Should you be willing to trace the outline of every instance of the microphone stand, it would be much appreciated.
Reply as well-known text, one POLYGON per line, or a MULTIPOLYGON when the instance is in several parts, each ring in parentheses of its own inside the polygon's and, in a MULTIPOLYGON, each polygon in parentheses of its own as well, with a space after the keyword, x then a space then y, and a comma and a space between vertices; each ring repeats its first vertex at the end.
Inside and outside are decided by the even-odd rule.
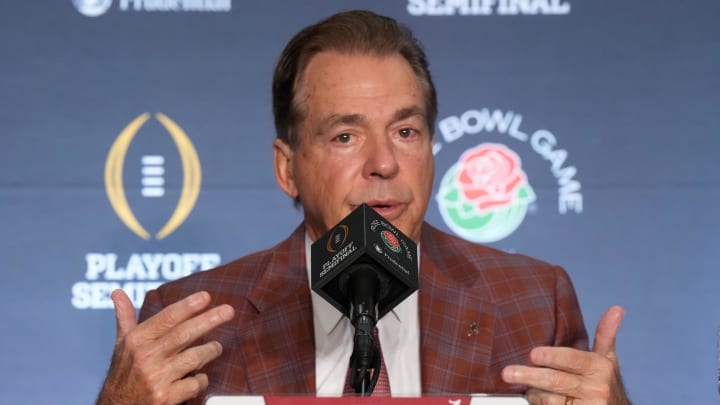
POLYGON ((374 340, 374 331, 378 315, 376 301, 376 295, 378 291, 378 276, 375 270, 369 265, 358 265, 349 276, 348 284, 350 292, 350 319, 355 328, 353 353, 350 359, 350 386, 361 396, 368 396, 372 393, 379 378, 381 362, 374 340), (370 368, 375 369, 371 378, 370 374, 370 368))
POLYGON ((350 386, 361 396, 369 396, 373 391, 379 378, 380 370, 380 357, 376 348, 373 335, 374 325, 370 325, 374 322, 367 322, 367 318, 363 317, 366 319, 359 320, 358 325, 355 330, 354 345, 354 350, 350 360, 350 386), (371 379, 370 372, 371 368, 375 369, 371 379))

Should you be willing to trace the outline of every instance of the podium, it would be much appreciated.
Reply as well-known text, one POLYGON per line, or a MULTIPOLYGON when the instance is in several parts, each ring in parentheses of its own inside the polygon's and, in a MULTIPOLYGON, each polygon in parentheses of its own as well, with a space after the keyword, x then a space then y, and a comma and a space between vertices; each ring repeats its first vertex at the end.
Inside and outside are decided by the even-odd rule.
POLYGON ((331 405, 335 404, 344 405, 401 405, 405 404, 412 405, 530 405, 524 396, 500 395, 469 395, 413 397, 391 397, 387 396, 369 397, 327 397, 293 396, 221 396, 215 395, 207 398, 205 404, 210 405, 331 405))

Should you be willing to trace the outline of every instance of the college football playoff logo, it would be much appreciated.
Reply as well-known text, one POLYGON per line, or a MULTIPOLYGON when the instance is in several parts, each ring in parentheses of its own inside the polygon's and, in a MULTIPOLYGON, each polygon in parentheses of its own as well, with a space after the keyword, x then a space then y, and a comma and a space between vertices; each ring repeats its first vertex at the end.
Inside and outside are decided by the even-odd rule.
POLYGON ((483 243, 495 242, 511 234, 522 222, 527 212, 529 205, 535 201, 536 197, 521 166, 521 161, 518 155, 504 145, 493 143, 483 143, 464 152, 457 163, 450 167, 443 177, 436 197, 441 215, 446 223, 455 233, 468 240, 483 243))
POLYGON ((349 228, 346 224, 342 224, 335 228, 332 234, 328 239, 326 246, 326 250, 330 253, 335 253, 343 247, 348 237, 349 233, 349 228))
MULTIPOLYGON (((105 173, 105 187, 108 198, 114 210, 123 223, 136 235, 146 240, 150 239, 152 236, 136 218, 127 200, 123 179, 123 172, 126 154, 131 143, 140 129, 152 116, 148 113, 143 113, 137 117, 122 130, 111 147, 106 160, 105 173)), ((201 184, 201 167, 197 153, 189 138, 180 126, 167 116, 161 113, 156 113, 155 118, 166 130, 176 145, 181 159, 183 174, 183 181, 180 198, 175 209, 166 224, 155 234, 155 239, 162 240, 176 230, 185 220, 193 209, 199 195, 201 184)))

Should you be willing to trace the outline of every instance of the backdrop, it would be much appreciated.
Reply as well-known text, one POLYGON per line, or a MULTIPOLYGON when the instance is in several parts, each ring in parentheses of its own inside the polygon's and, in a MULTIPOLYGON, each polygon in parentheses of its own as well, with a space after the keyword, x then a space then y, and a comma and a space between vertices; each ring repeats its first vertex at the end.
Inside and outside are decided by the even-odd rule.
POLYGON ((342 9, 365 8, 389 15, 410 26, 425 46, 439 94, 440 108, 435 142, 436 176, 427 221, 447 231, 506 250, 521 252, 564 266, 573 278, 590 334, 606 308, 617 303, 627 310, 617 344, 629 394, 637 404, 718 403, 717 330, 720 316, 717 289, 720 279, 717 263, 720 187, 720 3, 714 0, 676 1, 485 0, 303 1, 177 0, 6 1, 0 16, 0 257, 2 261, 0 390, 6 403, 91 403, 105 375, 114 341, 115 323, 108 294, 113 288, 124 288, 139 306, 147 288, 275 244, 295 229, 302 216, 276 187, 271 164, 273 129, 270 104, 271 71, 283 45, 298 29, 342 9), (478 174, 470 184, 462 172, 478 174))

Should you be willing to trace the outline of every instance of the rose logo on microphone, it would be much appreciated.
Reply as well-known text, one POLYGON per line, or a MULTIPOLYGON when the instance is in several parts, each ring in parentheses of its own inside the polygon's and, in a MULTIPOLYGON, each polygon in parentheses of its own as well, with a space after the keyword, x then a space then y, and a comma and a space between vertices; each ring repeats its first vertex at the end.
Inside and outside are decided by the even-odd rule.
POLYGON ((381 237, 386 246, 395 253, 399 253, 401 250, 400 244, 396 236, 391 232, 387 230, 383 230, 380 234, 381 237))

